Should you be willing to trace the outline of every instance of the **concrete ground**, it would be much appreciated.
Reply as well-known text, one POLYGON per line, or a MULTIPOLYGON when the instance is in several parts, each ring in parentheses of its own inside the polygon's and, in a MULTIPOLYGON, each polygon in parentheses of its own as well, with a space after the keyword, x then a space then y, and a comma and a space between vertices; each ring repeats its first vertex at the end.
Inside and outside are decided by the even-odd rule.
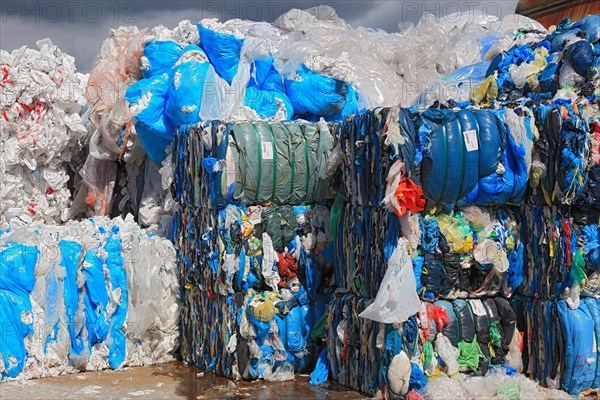
POLYGON ((295 381, 272 383, 263 381, 245 382, 236 382, 211 374, 203 373, 194 367, 184 365, 178 361, 157 366, 129 368, 124 370, 93 372, 27 381, 7 382, 0 384, 0 400, 67 399, 193 399, 254 399, 330 399, 337 400, 366 399, 360 394, 335 384, 327 383, 321 386, 308 385, 308 376, 296 375, 295 381))

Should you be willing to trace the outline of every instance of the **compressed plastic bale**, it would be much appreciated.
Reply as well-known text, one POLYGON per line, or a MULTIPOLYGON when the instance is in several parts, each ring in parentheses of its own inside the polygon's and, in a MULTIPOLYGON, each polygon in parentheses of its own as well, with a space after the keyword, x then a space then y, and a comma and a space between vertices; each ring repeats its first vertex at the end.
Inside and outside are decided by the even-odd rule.
POLYGON ((177 127, 181 125, 198 123, 201 119, 199 114, 201 105, 203 101, 203 94, 206 77, 210 64, 206 62, 200 62, 192 60, 180 64, 174 67, 170 76, 166 104, 167 115, 173 125, 177 127))
MULTIPOLYGON (((39 255, 33 266, 36 272, 33 289, 28 296, 31 316, 19 311, 20 318, 32 319, 39 325, 32 326, 28 339, 24 342, 26 351, 22 360, 24 368, 16 378, 28 379, 76 372, 80 370, 97 370, 132 365, 145 365, 173 360, 172 353, 177 346, 178 324, 177 275, 175 271, 175 252, 168 240, 148 236, 130 217, 125 221, 121 219, 109 220, 101 218, 69 223, 60 227, 46 225, 38 228, 16 228, 8 233, 0 234, 0 248, 10 248, 29 242, 39 255), (83 252, 82 242, 91 247, 83 252)), ((9 343, 19 336, 10 334, 2 342, 9 343)))
POLYGON ((144 78, 150 78, 165 73, 169 73, 172 68, 182 54, 182 49, 180 45, 173 41, 153 41, 145 45, 143 55, 141 59, 141 69, 144 78))
POLYGON ((595 335, 589 333, 594 332, 594 322, 585 304, 581 304, 579 308, 574 310, 569 309, 565 301, 558 301, 558 313, 565 342, 564 370, 561 381, 561 389, 573 396, 578 396, 581 392, 590 388, 595 379, 597 350, 594 345, 595 341, 595 335))
POLYGON ((37 41, 34 48, 22 47, 11 52, 0 51, 0 85, 2 93, 0 97, 0 140, 3 144, 0 155, 0 229, 4 228, 10 213, 14 215, 17 211, 29 223, 61 223, 67 221, 73 201, 68 184, 71 165, 81 164, 82 146, 87 140, 87 118, 82 117, 87 101, 83 95, 89 77, 76 72, 75 59, 62 51, 48 39, 37 41))
POLYGON ((293 74, 287 75, 284 81, 287 94, 297 115, 310 114, 321 116, 340 113, 346 107, 346 99, 348 92, 348 83, 313 72, 304 65, 293 74))

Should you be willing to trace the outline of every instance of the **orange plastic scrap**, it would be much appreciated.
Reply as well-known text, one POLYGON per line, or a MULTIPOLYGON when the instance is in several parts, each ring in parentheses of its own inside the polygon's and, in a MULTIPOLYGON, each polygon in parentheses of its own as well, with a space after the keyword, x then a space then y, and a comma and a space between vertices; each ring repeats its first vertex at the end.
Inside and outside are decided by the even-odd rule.
POLYGON ((88 193, 85 200, 86 204, 90 205, 90 206, 95 204, 96 203, 98 194, 97 193, 93 191, 88 189, 88 193))
POLYGON ((419 212, 424 210, 426 201, 421 187, 415 184, 412 180, 407 178, 402 180, 399 184, 394 193, 398 201, 400 208, 394 212, 400 217, 404 215, 408 209, 412 212, 419 212))

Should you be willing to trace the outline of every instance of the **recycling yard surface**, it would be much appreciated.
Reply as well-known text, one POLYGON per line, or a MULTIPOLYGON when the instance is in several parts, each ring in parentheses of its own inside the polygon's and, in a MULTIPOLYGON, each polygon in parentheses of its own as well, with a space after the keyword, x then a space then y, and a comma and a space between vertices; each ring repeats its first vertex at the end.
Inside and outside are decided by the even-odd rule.
POLYGON ((7 382, 0 384, 0 400, 25 399, 158 399, 322 399, 342 400, 367 399, 362 394, 333 383, 328 382, 320 386, 308 385, 308 376, 296 375, 295 380, 274 384, 264 381, 242 382, 234 382, 228 379, 203 372, 194 367, 185 365, 179 362, 173 362, 154 366, 130 368, 111 371, 89 372, 35 380, 7 382))

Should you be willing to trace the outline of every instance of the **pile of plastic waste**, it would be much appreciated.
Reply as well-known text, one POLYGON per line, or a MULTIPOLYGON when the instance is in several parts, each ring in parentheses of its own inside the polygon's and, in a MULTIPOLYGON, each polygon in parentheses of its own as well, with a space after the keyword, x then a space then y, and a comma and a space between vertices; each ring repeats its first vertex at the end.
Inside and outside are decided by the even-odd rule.
POLYGON ((516 42, 525 43, 536 38, 544 28, 524 17, 507 16, 501 21, 477 12, 469 19, 457 15, 440 21, 427 13, 416 26, 403 25, 400 33, 390 33, 364 28, 353 28, 337 16, 331 7, 319 6, 306 10, 291 10, 277 19, 273 24, 235 19, 221 23, 213 19, 205 19, 196 24, 183 20, 172 30, 162 26, 142 30, 132 27, 123 27, 112 31, 102 48, 99 60, 92 70, 86 96, 91 105, 90 119, 94 126, 89 155, 81 174, 86 185, 78 194, 80 209, 94 215, 133 213, 143 225, 166 224, 165 216, 171 214, 173 203, 167 189, 170 169, 166 157, 176 129, 180 126, 210 120, 280 120, 295 119, 339 121, 361 109, 410 103, 422 89, 453 70, 483 59, 490 59, 516 42), (159 173, 164 187, 156 185, 141 193, 135 184, 142 175, 145 181, 159 181, 159 173), (143 161, 142 149, 154 163, 163 163, 163 168, 149 167, 143 161), (419 54, 418 60, 408 54, 419 54))
POLYGON ((178 280, 174 247, 169 241, 146 233, 129 217, 125 219, 94 218, 79 222, 72 221, 62 226, 45 225, 39 228, 15 226, 0 234, 0 318, 4 333, 0 345, 0 371, 3 378, 29 379, 85 371, 153 364, 172 360, 178 346, 179 332, 178 280))
POLYGON ((0 141, 2 145, 0 149, 0 229, 6 228, 6 219, 17 216, 26 222, 62 223, 68 220, 72 201, 69 181, 75 172, 74 167, 81 157, 82 142, 86 135, 85 117, 81 118, 87 103, 83 95, 88 76, 76 73, 74 58, 62 52, 48 39, 37 42, 37 50, 24 47, 10 52, 0 51, 0 141))

